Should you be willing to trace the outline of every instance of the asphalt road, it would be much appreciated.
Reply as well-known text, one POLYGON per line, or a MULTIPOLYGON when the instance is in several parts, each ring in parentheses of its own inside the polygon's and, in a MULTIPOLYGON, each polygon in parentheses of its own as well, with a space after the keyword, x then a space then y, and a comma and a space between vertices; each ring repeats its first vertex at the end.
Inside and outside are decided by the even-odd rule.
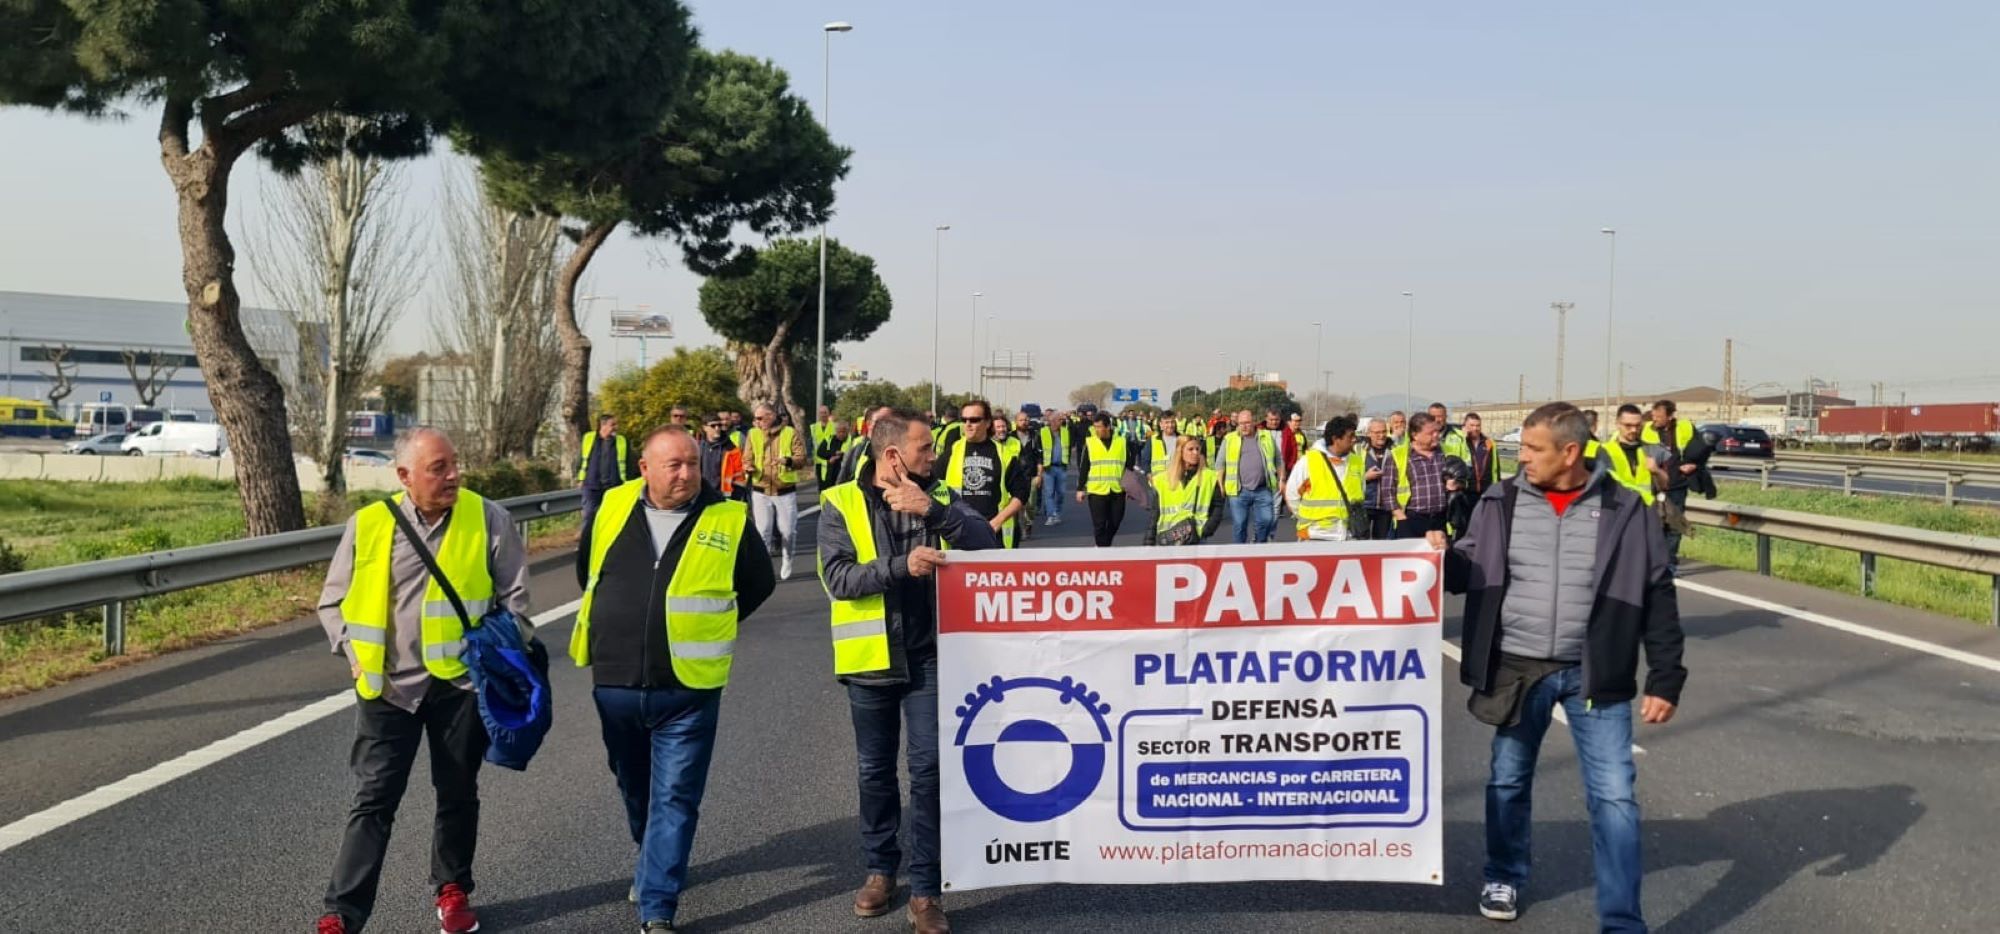
MULTIPOLYGON (((1646 912, 1659 931, 1985 931, 2000 908, 1991 868, 2000 858, 2000 673, 1693 592, 1682 591, 1691 681, 1675 723, 1640 729, 1640 790, 1647 844, 1646 912)), ((310 929, 352 789, 345 763, 353 722, 346 709, 0 853, 0 931, 18 934, 96 930, 275 932, 310 929)), ((688 931, 881 932, 907 930, 900 913, 872 921, 853 918, 848 899, 862 872, 854 824, 853 754, 844 694, 827 674, 826 601, 814 579, 799 576, 745 624, 680 921, 688 931)), ((304 620, 0 704, 0 826, 341 691, 347 680, 313 623, 304 620)), ((1278 883, 1162 887, 1048 886, 954 894, 947 900, 960 931, 1472 931, 1496 929, 1475 914, 1488 731, 1462 713, 1463 689, 1445 688, 1445 886, 1278 883)), ((556 672, 557 729, 528 773, 486 771, 477 897, 487 931, 633 931, 626 894, 633 855, 598 736, 585 673, 563 666, 556 672)), ((1578 931, 1593 927, 1588 827, 1568 736, 1556 727, 1545 746, 1535 830, 1537 871, 1519 931, 1578 931)), ((1726 571, 1698 570, 1690 580, 2000 659, 2000 632, 1726 571)), ((421 773, 411 783, 371 931, 435 931, 426 889, 428 784, 421 773)), ((567 603, 577 588, 560 556, 537 566, 536 609, 567 603)), ((1062 536, 1038 536, 1031 546, 1082 544, 1087 520, 1073 504, 1062 536)), ((567 618, 543 628, 552 648, 567 642, 567 618)))

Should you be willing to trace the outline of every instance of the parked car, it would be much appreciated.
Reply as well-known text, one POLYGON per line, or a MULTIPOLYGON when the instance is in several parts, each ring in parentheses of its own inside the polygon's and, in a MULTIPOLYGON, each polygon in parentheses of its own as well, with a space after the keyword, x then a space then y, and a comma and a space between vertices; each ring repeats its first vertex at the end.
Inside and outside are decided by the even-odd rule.
POLYGON ((1499 440, 1504 443, 1511 443, 1518 444, 1521 439, 1521 429, 1517 428, 1502 435, 1499 440))
POLYGON ((219 456, 227 450, 227 443, 221 425, 214 423, 193 423, 162 421, 149 424, 126 437, 121 449, 128 455, 166 455, 219 456))
POLYGON ((345 458, 349 464, 359 466, 393 466, 394 461, 392 456, 389 452, 368 448, 348 448, 345 453, 345 458))
POLYGON ((69 443, 64 448, 65 453, 83 455, 117 455, 123 453, 122 444, 126 436, 121 431, 107 434, 100 434, 69 443))
POLYGON ((1699 426, 1697 430, 1710 444, 1716 456, 1749 458, 1769 460, 1775 457, 1775 443, 1767 431, 1760 427, 1716 423, 1699 426))

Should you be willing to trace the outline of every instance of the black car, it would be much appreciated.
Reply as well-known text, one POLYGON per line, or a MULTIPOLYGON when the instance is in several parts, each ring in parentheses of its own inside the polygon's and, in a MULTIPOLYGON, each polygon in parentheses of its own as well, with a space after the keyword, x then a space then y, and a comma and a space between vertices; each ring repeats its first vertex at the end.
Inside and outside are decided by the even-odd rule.
POLYGON ((1774 458, 1776 445, 1767 431, 1756 427, 1715 423, 1698 426, 1698 433, 1707 440, 1716 456, 1768 459, 1774 458))

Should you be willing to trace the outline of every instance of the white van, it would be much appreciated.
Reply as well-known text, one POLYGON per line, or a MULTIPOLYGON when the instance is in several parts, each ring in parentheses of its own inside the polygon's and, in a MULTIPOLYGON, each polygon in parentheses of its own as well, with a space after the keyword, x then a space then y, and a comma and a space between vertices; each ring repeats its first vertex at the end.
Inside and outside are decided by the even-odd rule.
POLYGON ((167 455, 220 456, 227 451, 226 438, 220 425, 215 423, 195 423, 167 421, 153 423, 127 435, 121 449, 128 455, 167 455))
POLYGON ((125 405, 113 403, 89 403, 81 406, 75 420, 75 433, 77 437, 87 437, 98 434, 126 431, 133 415, 131 409, 125 405))

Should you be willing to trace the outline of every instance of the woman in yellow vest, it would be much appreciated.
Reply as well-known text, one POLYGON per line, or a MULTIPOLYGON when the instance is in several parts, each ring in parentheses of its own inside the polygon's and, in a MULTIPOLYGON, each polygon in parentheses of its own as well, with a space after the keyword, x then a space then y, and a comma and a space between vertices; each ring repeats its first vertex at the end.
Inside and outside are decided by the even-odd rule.
POLYGON ((575 664, 590 667, 603 740, 638 852, 634 893, 643 930, 669 930, 677 908, 714 745, 722 691, 730 677, 739 621, 754 612, 776 589, 768 556, 744 505, 702 484, 698 449, 685 429, 671 425, 654 429, 641 444, 640 477, 608 492, 594 521, 579 540, 577 572, 583 591, 569 646, 575 664))
POLYGON ((1218 474, 1207 466, 1203 440, 1196 437, 1175 435, 1174 454, 1163 458, 1150 478, 1158 506, 1153 539, 1156 545, 1192 545, 1208 540, 1219 527, 1225 512, 1218 474))

